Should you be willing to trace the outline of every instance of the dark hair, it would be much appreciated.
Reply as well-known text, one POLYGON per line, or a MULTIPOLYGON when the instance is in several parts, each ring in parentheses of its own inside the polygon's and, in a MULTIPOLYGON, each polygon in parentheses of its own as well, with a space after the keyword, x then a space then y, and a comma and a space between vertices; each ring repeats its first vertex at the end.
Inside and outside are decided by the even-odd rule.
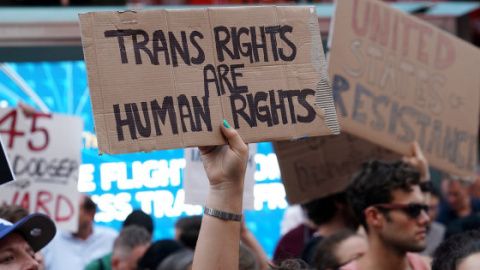
POLYGON ((11 222, 11 223, 15 223, 27 216, 29 215, 28 210, 23 207, 16 205, 4 205, 0 206, 0 218, 4 219, 11 222))
POLYGON ((270 268, 267 270, 306 270, 311 269, 306 262, 303 261, 299 259, 288 259, 281 262, 276 265, 270 265, 270 268))
POLYGON ((141 210, 135 210, 129 214, 125 220, 123 224, 123 228, 124 227, 131 225, 136 225, 145 228, 151 235, 153 232, 153 220, 150 215, 147 214, 141 210))
POLYGON ((419 170, 401 161, 390 163, 378 160, 373 160, 368 162, 363 163, 359 172, 354 176, 350 185, 347 190, 348 200, 354 211, 355 215, 364 228, 368 232, 364 210, 368 207, 376 204, 385 203, 389 203, 393 200, 391 191, 400 189, 408 192, 412 191, 411 185, 419 185, 420 181, 420 174, 419 170))
POLYGON ((96 204, 93 201, 88 195, 84 195, 84 199, 83 208, 88 212, 92 212, 90 211, 96 212, 97 208, 96 204))
POLYGON ((345 191, 340 193, 333 194, 326 197, 320 198, 310 202, 303 204, 302 206, 306 213, 309 219, 317 225, 321 225, 325 223, 330 221, 335 215, 337 211, 337 206, 336 208, 335 202, 345 204, 347 204, 345 191))
POLYGON ((336 255, 336 249, 338 244, 347 239, 353 236, 358 236, 355 232, 348 230, 342 230, 324 238, 317 246, 315 250, 314 255, 312 259, 317 270, 324 270, 329 268, 334 269, 338 268, 342 262, 339 261, 336 255))
POLYGON ((435 251, 433 255, 432 270, 455 270, 460 262, 464 259, 473 254, 480 252, 480 230, 472 230, 452 236, 443 242, 441 244, 435 251))
POLYGON ((175 228, 180 229, 181 231, 180 235, 178 240, 186 247, 194 250, 196 246, 197 241, 201 226, 202 216, 190 216, 188 217, 184 217, 179 219, 175 224, 175 228))
POLYGON ((181 244, 173 240, 159 240, 154 243, 148 248, 143 257, 139 259, 137 265, 139 270, 153 269, 157 269, 157 268, 165 258, 174 253, 183 249, 181 244))

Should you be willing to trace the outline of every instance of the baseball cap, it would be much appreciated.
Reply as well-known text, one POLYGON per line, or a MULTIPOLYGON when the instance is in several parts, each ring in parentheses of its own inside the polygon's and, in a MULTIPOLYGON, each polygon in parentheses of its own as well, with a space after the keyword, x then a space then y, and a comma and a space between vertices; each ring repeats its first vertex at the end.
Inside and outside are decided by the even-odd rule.
POLYGON ((56 233, 56 228, 54 222, 47 216, 43 214, 37 213, 36 214, 32 214, 26 217, 14 224, 6 220, 0 218, 0 239, 2 239, 6 236, 15 231, 20 233, 30 245, 33 251, 37 252, 45 246, 52 240, 56 233))

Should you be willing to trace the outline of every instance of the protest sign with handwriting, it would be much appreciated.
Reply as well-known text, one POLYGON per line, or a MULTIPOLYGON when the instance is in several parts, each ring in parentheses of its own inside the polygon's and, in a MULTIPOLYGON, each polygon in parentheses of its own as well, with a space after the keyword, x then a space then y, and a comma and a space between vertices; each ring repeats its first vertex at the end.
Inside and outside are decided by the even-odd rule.
POLYGON ((480 66, 480 50, 448 33, 413 16, 397 10, 383 2, 371 0, 344 0, 336 2, 335 20, 330 42, 329 71, 332 81, 332 87, 342 129, 350 133, 405 155, 409 154, 411 141, 418 141, 430 164, 440 170, 459 175, 473 178, 476 161, 477 137, 479 120, 480 66))
POLYGON ((159 10, 112 12, 95 12, 80 15, 83 45, 98 144, 100 153, 114 154, 180 148, 193 146, 226 144, 225 140, 220 131, 221 120, 226 119, 241 135, 246 142, 254 142, 333 134, 337 134, 339 130, 323 53, 315 8, 307 6, 293 7, 258 6, 180 10, 159 10))
POLYGON ((72 231, 76 231, 78 224, 78 171, 81 160, 83 122, 81 118, 57 114, 37 114, 27 117, 20 111, 9 108, 0 110, 0 131, 15 177, 16 181, 0 187, 0 204, 12 204, 22 206, 32 213, 44 213, 51 217, 55 222, 58 228, 72 231))
POLYGON ((353 174, 358 171, 362 163, 372 159, 380 159, 391 161, 398 159, 399 155, 393 152, 352 135, 343 133, 336 136, 328 136, 307 138, 296 141, 280 141, 274 143, 274 147, 280 167, 282 177, 282 181, 285 187, 287 201, 291 204, 304 203, 319 198, 343 191, 345 190, 353 174))

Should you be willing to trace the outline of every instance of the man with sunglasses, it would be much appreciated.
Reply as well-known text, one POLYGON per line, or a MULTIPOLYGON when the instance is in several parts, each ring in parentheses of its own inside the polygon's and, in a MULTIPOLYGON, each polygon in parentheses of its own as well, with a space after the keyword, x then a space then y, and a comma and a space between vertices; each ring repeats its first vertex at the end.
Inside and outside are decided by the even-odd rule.
POLYGON ((356 216, 367 232, 369 243, 369 249, 363 257, 342 267, 341 270, 369 270, 373 269, 386 270, 404 270, 408 269, 417 270, 429 269, 420 256, 414 253, 424 250, 426 246, 426 234, 430 219, 427 213, 429 207, 425 203, 425 198, 420 187, 420 172, 415 168, 403 162, 389 163, 375 160, 364 164, 348 189, 348 197, 356 216))

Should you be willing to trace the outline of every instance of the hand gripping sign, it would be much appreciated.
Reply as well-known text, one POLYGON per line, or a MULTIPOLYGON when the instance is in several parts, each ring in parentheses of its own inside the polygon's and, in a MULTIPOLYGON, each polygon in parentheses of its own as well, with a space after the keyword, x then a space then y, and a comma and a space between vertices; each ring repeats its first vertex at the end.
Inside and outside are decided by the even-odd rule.
POLYGON ((225 140, 220 131, 220 125, 225 118, 238 131, 246 143, 333 134, 339 133, 339 129, 326 67, 315 8, 307 6, 297 7, 260 6, 256 7, 214 8, 187 10, 158 10, 115 12, 95 12, 80 15, 83 45, 93 111, 100 153, 114 154, 224 144, 225 140))
MULTIPOLYGON (((201 158, 200 151, 196 148, 188 148, 184 150, 184 156, 186 161, 186 165, 184 171, 183 185, 185 192, 185 203, 196 205, 205 205, 209 189, 208 180, 201 158)), ((255 183, 254 176, 257 166, 255 160, 255 156, 257 153, 257 144, 249 144, 249 158, 245 176, 243 202, 243 209, 250 210, 254 209, 254 187, 255 183)))

